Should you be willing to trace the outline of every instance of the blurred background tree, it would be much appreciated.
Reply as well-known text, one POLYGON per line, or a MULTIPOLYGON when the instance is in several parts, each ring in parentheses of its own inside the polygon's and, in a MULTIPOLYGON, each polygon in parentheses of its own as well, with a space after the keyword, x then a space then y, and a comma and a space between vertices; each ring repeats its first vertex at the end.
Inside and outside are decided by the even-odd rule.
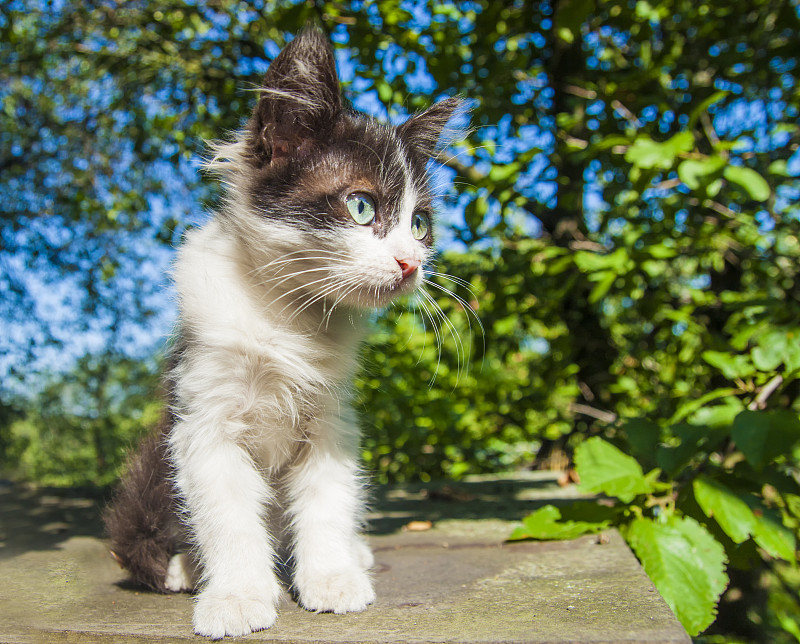
POLYGON ((749 417, 797 419, 800 358, 798 159, 798 3, 794 0, 751 0, 744 4, 690 0, 587 0, 438 2, 390 0, 342 2, 220 0, 201 2, 11 0, 0 5, 0 319, 0 464, 9 475, 49 484, 107 484, 115 477, 127 447, 158 418, 158 357, 173 317, 165 274, 174 244, 214 204, 219 189, 197 172, 206 140, 223 137, 247 118, 260 77, 289 36, 310 21, 324 27, 334 42, 346 95, 355 106, 392 122, 444 95, 460 93, 473 102, 472 134, 441 156, 437 179, 443 185, 439 269, 469 284, 435 276, 429 289, 449 318, 441 320, 414 302, 406 312, 392 308, 378 319, 357 386, 365 416, 364 461, 379 482, 429 479, 524 467, 568 467, 575 446, 597 434, 637 455, 646 467, 659 466, 685 516, 693 516, 724 545, 731 580, 715 630, 749 641, 800 640, 799 581, 793 563, 783 570, 769 554, 738 556, 755 541, 733 541, 692 495, 699 474, 780 515, 783 526, 795 533, 800 522, 797 433, 789 419, 770 435, 730 434, 749 417), (752 455, 766 440, 781 449, 761 462, 752 455), (657 445, 681 453, 668 464, 654 461, 657 445))

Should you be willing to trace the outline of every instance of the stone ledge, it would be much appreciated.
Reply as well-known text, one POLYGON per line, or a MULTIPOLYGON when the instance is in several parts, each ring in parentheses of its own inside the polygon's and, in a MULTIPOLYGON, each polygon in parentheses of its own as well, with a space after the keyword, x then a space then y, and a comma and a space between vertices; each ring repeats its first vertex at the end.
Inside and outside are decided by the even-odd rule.
MULTIPOLYGON (((533 476, 522 479, 498 479, 452 484, 378 490, 370 540, 375 553, 376 604, 361 614, 314 614, 301 609, 285 595, 275 628, 239 639, 303 644, 318 643, 508 643, 617 642, 686 643, 690 640, 616 531, 566 542, 503 543, 515 520, 545 500, 574 495, 555 486, 549 477, 533 476), (397 529, 412 520, 433 521, 431 529, 419 531, 397 529)), ((191 596, 161 595, 130 588, 99 537, 96 502, 78 497, 48 495, 8 487, 0 491, 0 607, 0 642, 10 644, 92 642, 126 643, 203 641, 191 633, 191 596)))

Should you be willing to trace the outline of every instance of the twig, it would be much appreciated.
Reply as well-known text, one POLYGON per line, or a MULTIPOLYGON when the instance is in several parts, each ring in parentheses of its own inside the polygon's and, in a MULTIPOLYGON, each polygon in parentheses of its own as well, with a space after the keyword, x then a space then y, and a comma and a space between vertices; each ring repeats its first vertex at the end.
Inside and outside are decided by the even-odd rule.
POLYGON ((736 216, 736 212, 727 207, 720 203, 710 199, 707 199, 703 201, 702 205, 723 215, 728 217, 735 218, 736 216))
POLYGON ((603 422, 610 423, 608 424, 615 422, 618 418, 617 414, 603 410, 598 409, 590 406, 578 403, 574 403, 570 405, 570 409, 572 412, 581 414, 595 418, 603 422))
POLYGON ((571 250, 587 250, 597 252, 606 252, 608 249, 604 246, 596 242, 586 240, 584 241, 571 241, 568 245, 571 250))
POLYGON ((566 136, 564 141, 568 144, 581 149, 585 149, 589 145, 588 141, 574 137, 570 136, 566 136))
POLYGON ((653 189, 660 190, 669 190, 678 186, 681 184, 681 180, 678 178, 674 178, 659 182, 659 183, 652 186, 653 189))
POLYGON ((701 115, 700 119, 707 137, 712 144, 712 146, 716 148, 719 144, 720 140, 715 131, 712 123, 707 112, 704 111, 701 115))
POLYGON ((757 410, 764 409, 766 401, 783 382, 783 377, 779 374, 773 377, 767 384, 763 386, 756 397, 748 406, 748 410, 754 411, 757 410))
POLYGON ((620 101, 618 99, 614 99, 611 103, 611 107, 628 121, 633 126, 638 129, 642 127, 642 125, 638 118, 620 101))
POLYGON ((586 89, 578 86, 572 85, 566 85, 562 88, 566 93, 583 98, 591 100, 597 98, 597 93, 593 90, 586 89))

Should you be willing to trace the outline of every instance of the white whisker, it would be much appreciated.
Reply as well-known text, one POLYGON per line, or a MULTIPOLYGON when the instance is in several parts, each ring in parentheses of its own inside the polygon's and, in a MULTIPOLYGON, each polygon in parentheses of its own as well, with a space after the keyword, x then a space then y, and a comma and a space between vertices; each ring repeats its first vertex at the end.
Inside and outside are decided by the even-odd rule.
POLYGON ((450 334, 454 339, 456 350, 457 371, 456 382, 459 381, 463 366, 467 364, 467 354, 459 333, 455 326, 436 301, 432 295, 423 290, 420 291, 432 306, 437 316, 444 324, 450 334))
POLYGON ((435 288, 456 300, 468 316, 472 316, 478 324, 481 330, 481 334, 485 336, 485 330, 479 317, 472 307, 462 298, 457 294, 431 280, 423 279, 424 283, 435 288))
MULTIPOLYGON (((441 361, 442 349, 442 339, 437 325, 426 303, 424 295, 423 298, 418 301, 422 308, 423 316, 427 318, 431 324, 431 328, 435 336, 437 344, 437 362, 435 370, 429 383, 429 389, 432 387, 438 374, 441 361)), ((420 289, 419 294, 429 295, 420 289)))
POLYGON ((442 278, 455 283, 465 288, 474 297, 476 297, 471 288, 472 285, 464 279, 448 274, 425 269, 424 274, 430 275, 442 278))

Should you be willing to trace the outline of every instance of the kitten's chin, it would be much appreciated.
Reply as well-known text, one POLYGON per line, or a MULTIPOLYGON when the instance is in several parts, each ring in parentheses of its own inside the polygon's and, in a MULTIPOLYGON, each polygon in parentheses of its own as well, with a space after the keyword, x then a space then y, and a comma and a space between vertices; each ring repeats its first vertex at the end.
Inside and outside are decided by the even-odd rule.
MULTIPOLYGON (((399 298, 410 295, 417 289, 419 285, 417 280, 408 279, 394 284, 369 287, 350 292, 344 297, 338 298, 338 304, 360 309, 373 309, 382 308, 399 298)), ((332 299, 336 301, 337 297, 332 299)))

